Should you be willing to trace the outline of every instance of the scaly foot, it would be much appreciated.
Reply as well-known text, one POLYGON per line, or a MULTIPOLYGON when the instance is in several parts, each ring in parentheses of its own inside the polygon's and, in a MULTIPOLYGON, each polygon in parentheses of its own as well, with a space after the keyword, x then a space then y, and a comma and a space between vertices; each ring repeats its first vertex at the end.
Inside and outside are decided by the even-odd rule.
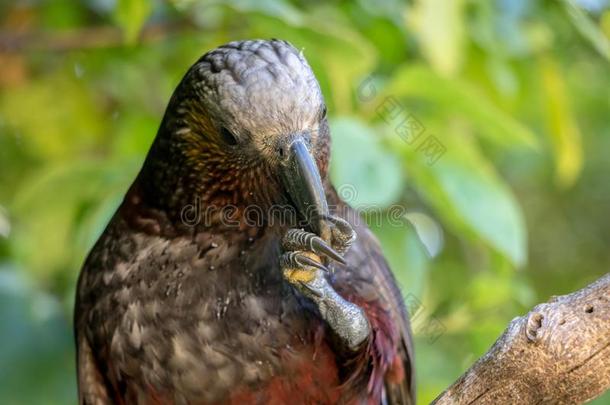
POLYGON ((370 327, 363 310, 356 305, 344 299, 332 288, 325 276, 329 271, 327 264, 330 259, 346 264, 343 256, 357 237, 349 223, 339 217, 326 217, 331 224, 331 233, 332 243, 330 244, 317 235, 300 229, 289 229, 281 242, 285 253, 280 257, 280 265, 285 279, 299 291, 315 303, 322 317, 330 327, 346 344, 352 350, 356 350, 369 334, 370 327))

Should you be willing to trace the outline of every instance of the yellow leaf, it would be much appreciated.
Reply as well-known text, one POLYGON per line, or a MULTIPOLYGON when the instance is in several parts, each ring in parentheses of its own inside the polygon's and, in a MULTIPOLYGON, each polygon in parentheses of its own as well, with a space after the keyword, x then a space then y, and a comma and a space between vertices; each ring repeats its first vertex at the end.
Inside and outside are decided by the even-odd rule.
POLYGON ((147 0, 119 0, 115 12, 115 19, 122 28, 126 44, 132 45, 136 43, 141 30, 152 10, 151 2, 147 0))
POLYGON ((464 31, 464 25, 463 0, 457 0, 447 1, 443 0, 418 0, 413 7, 408 10, 406 17, 407 23, 417 34, 423 54, 437 72, 445 76, 450 76, 456 73, 461 65, 463 57, 464 31))
POLYGON ((553 58, 547 55, 540 58, 539 63, 544 100, 546 106, 548 131, 553 148, 555 159, 557 184, 564 189, 573 185, 582 170, 582 151, 581 134, 577 123, 570 106, 568 93, 559 67, 553 58))

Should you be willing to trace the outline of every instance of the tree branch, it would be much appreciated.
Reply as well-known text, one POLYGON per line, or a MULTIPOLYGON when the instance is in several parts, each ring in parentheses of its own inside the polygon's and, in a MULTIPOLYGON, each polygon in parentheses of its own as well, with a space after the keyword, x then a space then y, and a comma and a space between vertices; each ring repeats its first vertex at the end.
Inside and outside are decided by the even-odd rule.
POLYGON ((538 305, 525 316, 515 318, 489 351, 432 403, 437 405, 450 404, 506 404, 510 403, 529 404, 574 404, 583 403, 598 396, 610 387, 610 273, 583 289, 565 296, 553 297, 549 302, 538 305))

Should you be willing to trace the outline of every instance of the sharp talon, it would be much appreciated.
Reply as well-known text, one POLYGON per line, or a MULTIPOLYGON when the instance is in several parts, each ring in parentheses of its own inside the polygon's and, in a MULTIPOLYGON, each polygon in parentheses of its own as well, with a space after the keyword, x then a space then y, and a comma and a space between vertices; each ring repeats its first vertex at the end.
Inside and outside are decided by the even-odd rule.
POLYGON ((346 221, 339 217, 330 215, 323 215, 321 218, 326 220, 330 222, 335 225, 340 226, 346 226, 350 225, 346 221))
POLYGON ((343 233, 346 234, 352 234, 353 232, 352 226, 345 220, 339 217, 335 216, 332 216, 326 215, 322 218, 329 221, 343 233))
POLYGON ((311 241, 311 247, 314 252, 318 254, 322 253, 335 260, 342 264, 346 264, 345 259, 335 250, 325 242, 322 238, 318 237, 314 237, 311 241))
POLYGON ((299 255, 299 256, 294 259, 299 263, 298 264, 311 266, 326 272, 329 272, 329 269, 320 263, 306 256, 299 255))

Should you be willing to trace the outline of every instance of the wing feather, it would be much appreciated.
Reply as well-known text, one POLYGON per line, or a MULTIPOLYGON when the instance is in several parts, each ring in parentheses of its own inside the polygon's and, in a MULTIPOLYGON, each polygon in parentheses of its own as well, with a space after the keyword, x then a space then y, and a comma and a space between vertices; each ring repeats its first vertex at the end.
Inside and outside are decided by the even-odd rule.
POLYGON ((381 246, 370 230, 366 229, 365 236, 361 242, 366 257, 370 258, 369 263, 374 281, 380 292, 388 301, 392 317, 399 330, 401 343, 399 350, 405 375, 401 382, 397 383, 390 381, 386 378, 386 397, 389 404, 415 404, 415 385, 414 352, 409 318, 404 303, 404 299, 393 274, 388 265, 382 253, 381 246))
POLYGON ((77 363, 78 389, 79 405, 109 405, 113 403, 108 396, 108 390, 102 375, 99 370, 91 348, 85 337, 77 332, 77 363))

